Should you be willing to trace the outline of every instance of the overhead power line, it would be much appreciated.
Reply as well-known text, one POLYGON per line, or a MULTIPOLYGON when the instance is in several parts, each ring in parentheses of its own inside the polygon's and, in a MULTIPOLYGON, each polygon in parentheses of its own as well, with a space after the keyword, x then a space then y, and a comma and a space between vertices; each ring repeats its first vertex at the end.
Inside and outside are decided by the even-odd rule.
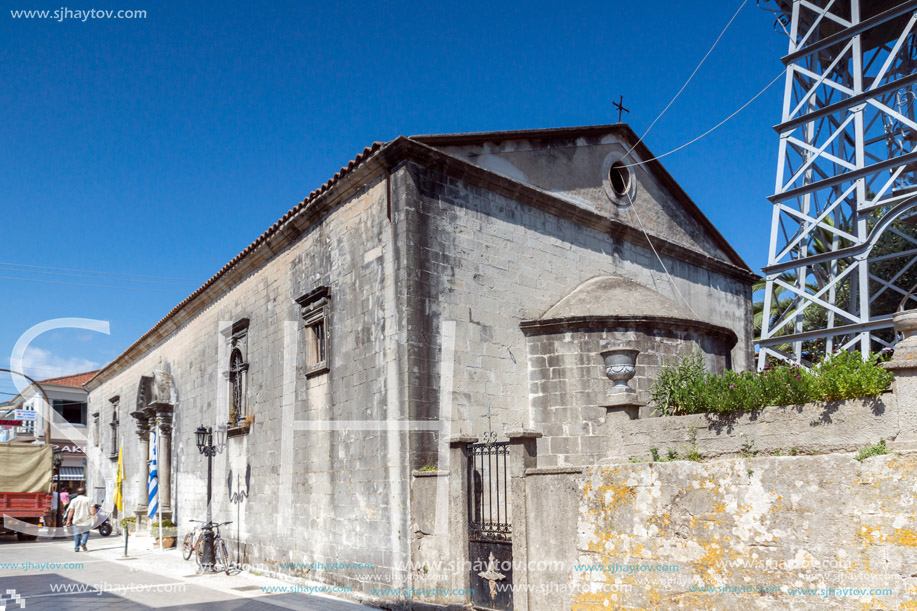
POLYGON ((154 280, 179 281, 184 282, 196 282, 196 279, 149 275, 126 273, 109 272, 94 270, 55 267, 5 262, 0 262, 0 266, 15 268, 28 268, 31 270, 49 270, 67 272, 76 272, 114 278, 138 278, 154 280))
POLYGON ((645 160, 624 165, 627 167, 631 167, 643 165, 650 162, 667 156, 681 150, 705 137, 729 121, 762 95, 782 77, 786 73, 786 68, 771 81, 761 90, 750 99, 720 122, 698 136, 673 149, 645 160))
POLYGON ((128 290, 146 292, 165 293, 188 292, 182 289, 165 289, 159 290, 150 288, 123 286, 107 285, 103 285, 84 283, 78 283, 32 278, 14 277, 0 276, 0 280, 15 280, 32 282, 47 283, 69 286, 74 286, 100 288, 128 290))
POLYGON ((126 282, 140 283, 162 285, 187 285, 187 282, 181 282, 127 278, 116 278, 86 274, 37 270, 26 270, 6 267, 0 262, 0 270, 12 272, 23 273, 84 278, 99 280, 112 280, 126 282))
POLYGON ((748 0, 743 0, 739 7, 715 40, 707 52, 700 61, 680 89, 665 107, 653 121, 643 134, 625 154, 624 157, 630 154, 643 140, 647 136, 654 126, 686 88, 704 63, 711 54, 725 33, 729 28, 746 4, 748 0))

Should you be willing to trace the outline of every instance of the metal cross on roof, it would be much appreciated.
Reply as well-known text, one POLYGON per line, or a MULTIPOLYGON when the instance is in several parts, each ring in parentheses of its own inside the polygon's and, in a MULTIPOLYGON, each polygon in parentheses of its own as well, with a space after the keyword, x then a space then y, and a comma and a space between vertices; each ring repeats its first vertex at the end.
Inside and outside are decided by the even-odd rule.
POLYGON ((619 95, 619 102, 613 102, 613 106, 618 109, 619 116, 618 123, 620 123, 622 119, 622 113, 624 112, 629 113, 630 111, 623 106, 623 96, 619 95))

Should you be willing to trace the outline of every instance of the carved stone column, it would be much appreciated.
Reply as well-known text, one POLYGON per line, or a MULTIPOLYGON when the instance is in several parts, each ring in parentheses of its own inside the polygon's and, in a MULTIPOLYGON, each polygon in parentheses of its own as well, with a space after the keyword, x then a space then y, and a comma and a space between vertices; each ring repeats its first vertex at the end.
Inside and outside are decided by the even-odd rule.
POLYGON ((150 406, 156 410, 159 438, 158 464, 159 484, 159 493, 160 497, 159 508, 161 517, 172 520, 171 489, 171 445, 173 414, 173 405, 166 403, 154 403, 150 406))
POLYGON ((151 424, 149 416, 146 410, 139 410, 130 413, 136 420, 137 426, 136 430, 139 440, 139 488, 138 501, 135 510, 138 525, 145 523, 147 518, 148 506, 149 456, 149 435, 151 428, 151 424))

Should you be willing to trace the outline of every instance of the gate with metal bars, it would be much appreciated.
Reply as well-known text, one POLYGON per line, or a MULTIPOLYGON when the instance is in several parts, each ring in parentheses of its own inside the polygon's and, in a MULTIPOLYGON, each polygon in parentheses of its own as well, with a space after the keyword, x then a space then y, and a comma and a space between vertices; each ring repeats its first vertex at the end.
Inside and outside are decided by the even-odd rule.
POLYGON ((509 442, 471 444, 466 448, 469 528, 469 552, 472 594, 472 604, 478 609, 509 611, 513 609, 512 578, 512 532, 510 514, 510 486, 507 462, 509 455, 509 442))

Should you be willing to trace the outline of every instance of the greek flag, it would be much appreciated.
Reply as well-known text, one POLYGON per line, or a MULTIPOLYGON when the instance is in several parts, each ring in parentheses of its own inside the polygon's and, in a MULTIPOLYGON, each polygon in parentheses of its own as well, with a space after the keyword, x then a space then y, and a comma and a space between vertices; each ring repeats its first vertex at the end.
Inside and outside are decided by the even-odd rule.
POLYGON ((158 510, 158 477, 157 454, 157 436, 155 430, 153 433, 148 486, 148 518, 151 520, 156 517, 158 510))

